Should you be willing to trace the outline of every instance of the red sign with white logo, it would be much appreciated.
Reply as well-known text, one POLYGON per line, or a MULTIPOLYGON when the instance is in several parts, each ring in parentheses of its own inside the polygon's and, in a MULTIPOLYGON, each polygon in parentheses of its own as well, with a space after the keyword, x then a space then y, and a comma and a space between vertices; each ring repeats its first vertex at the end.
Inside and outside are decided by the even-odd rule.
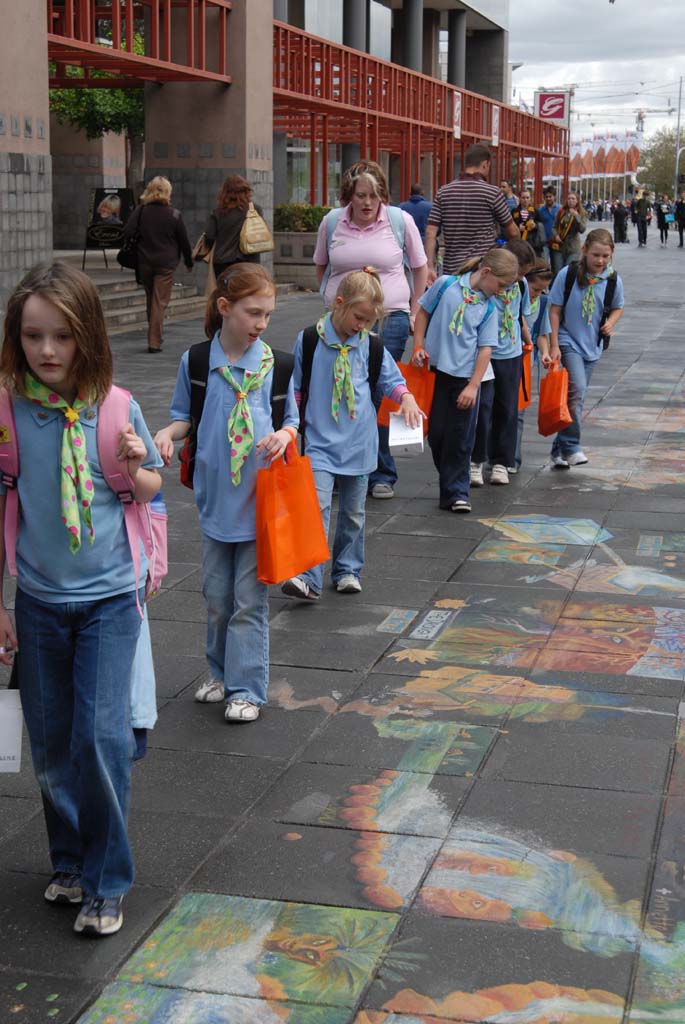
POLYGON ((535 112, 538 117, 559 126, 568 126, 569 118, 569 108, 570 94, 566 91, 535 92, 535 112))

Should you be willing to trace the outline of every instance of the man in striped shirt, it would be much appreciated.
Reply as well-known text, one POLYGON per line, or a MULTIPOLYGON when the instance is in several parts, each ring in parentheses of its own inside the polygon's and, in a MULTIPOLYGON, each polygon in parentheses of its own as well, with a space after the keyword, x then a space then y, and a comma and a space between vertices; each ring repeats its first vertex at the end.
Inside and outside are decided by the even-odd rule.
POLYGON ((500 226, 505 237, 514 238, 520 237, 507 202, 499 188, 487 182, 492 157, 487 146, 475 143, 466 150, 463 171, 458 178, 439 189, 434 199, 426 230, 425 247, 428 263, 428 285, 436 279, 435 264, 437 234, 442 230, 444 242, 444 273, 455 274, 467 259, 484 254, 495 245, 500 226))

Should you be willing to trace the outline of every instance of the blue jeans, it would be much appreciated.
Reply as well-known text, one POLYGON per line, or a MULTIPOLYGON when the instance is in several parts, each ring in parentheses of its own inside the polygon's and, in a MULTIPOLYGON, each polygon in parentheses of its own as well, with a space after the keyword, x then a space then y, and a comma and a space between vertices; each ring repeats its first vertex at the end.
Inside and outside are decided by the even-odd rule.
POLYGON ((551 451, 552 456, 560 455, 565 456, 575 453, 581 449, 580 439, 583 407, 584 401, 596 361, 585 360, 583 356, 567 347, 561 347, 561 358, 562 366, 568 371, 569 379, 568 402, 569 413, 573 418, 573 422, 557 434, 554 440, 551 451))
MULTIPOLYGON (((345 575, 350 574, 358 578, 364 563, 365 525, 365 504, 369 479, 367 475, 353 476, 337 475, 327 471, 315 469, 313 474, 325 532, 328 534, 331 511, 333 485, 337 481, 338 491, 338 518, 332 552, 332 578, 334 585, 345 575)), ((323 585, 324 562, 301 575, 315 592, 320 593, 323 585)))
POLYGON ((42 794, 53 870, 81 873, 85 894, 108 898, 124 895, 133 882, 133 865, 127 832, 133 740, 130 706, 131 669, 141 623, 134 591, 102 600, 48 604, 17 590, 15 615, 21 656, 18 670, 23 710, 31 744, 34 767, 42 794))
POLYGON ((457 399, 469 382, 469 378, 457 378, 437 370, 435 388, 429 423, 428 438, 435 466, 439 474, 439 507, 449 510, 455 501, 469 499, 470 464, 475 438, 479 402, 469 409, 457 408, 457 399))
MULTIPOLYGON (((385 347, 396 362, 401 361, 409 335, 409 315, 402 311, 392 311, 383 321, 379 333, 385 347)), ((369 488, 380 483, 394 485, 398 478, 396 464, 388 446, 389 427, 378 426, 379 449, 377 469, 369 476, 369 488)), ((383 394, 378 387, 374 396, 374 403, 379 407, 383 394)))
POLYGON ((224 542, 215 540, 203 534, 203 591, 208 613, 207 640, 207 661, 213 678, 224 681, 226 699, 244 699, 260 706, 266 703, 267 697, 269 661, 268 588, 257 579, 256 541, 224 542))

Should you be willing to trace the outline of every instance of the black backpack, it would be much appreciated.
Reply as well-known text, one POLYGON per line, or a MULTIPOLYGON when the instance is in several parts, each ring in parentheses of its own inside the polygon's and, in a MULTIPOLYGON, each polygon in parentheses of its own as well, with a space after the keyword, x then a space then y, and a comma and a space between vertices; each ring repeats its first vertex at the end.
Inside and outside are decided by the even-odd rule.
MULTIPOLYGON (((188 366, 191 387, 190 404, 190 415, 191 429, 179 454, 181 464, 181 482, 192 490, 193 484, 195 455, 197 448, 197 433, 204 407, 209 370, 209 362, 212 339, 192 345, 189 351, 188 366)), ((287 393, 293 367, 293 354, 273 349, 274 360, 271 405, 274 430, 280 429, 283 423, 287 393)))
MULTIPOLYGON (((304 329, 302 337, 302 374, 300 391, 301 395, 300 404, 300 432, 304 437, 304 422, 306 405, 308 400, 314 354, 319 340, 319 336, 316 325, 312 325, 304 329)), ((383 360, 384 347, 381 339, 378 334, 370 333, 369 340, 368 381, 373 402, 383 360)))
MULTIPOLYGON (((618 274, 613 269, 608 278, 603 303, 603 309, 598 332, 597 345, 602 345, 604 351, 609 348, 610 338, 602 334, 601 329, 610 314, 617 285, 618 274)), ((577 279, 577 273, 578 263, 575 261, 568 265, 564 286, 564 291, 561 316, 561 323, 563 323, 565 309, 574 285, 577 279)))

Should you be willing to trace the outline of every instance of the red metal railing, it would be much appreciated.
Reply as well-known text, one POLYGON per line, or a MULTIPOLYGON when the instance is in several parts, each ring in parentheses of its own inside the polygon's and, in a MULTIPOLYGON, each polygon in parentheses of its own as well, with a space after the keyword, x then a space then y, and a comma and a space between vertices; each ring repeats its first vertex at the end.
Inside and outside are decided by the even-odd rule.
POLYGON ((56 67, 49 84, 53 87, 68 86, 128 87, 150 81, 214 81, 226 84, 231 81, 227 68, 226 36, 228 15, 232 7, 232 0, 63 0, 59 4, 53 0, 47 0, 48 36, 48 55, 56 67), (143 34, 145 54, 134 54, 134 39, 137 29, 143 34), (82 78, 67 77, 66 66, 79 66, 85 71, 82 78), (111 45, 99 36, 104 23, 111 35, 111 45), (107 73, 111 77, 91 79, 92 70, 107 73), (208 34, 214 43, 209 54, 207 43, 208 34))
POLYGON ((359 143, 362 155, 377 160, 380 151, 388 151, 401 159, 401 191, 408 196, 411 181, 418 179, 421 156, 432 155, 434 189, 452 178, 455 152, 476 141, 488 140, 495 148, 498 172, 522 182, 525 159, 535 158, 537 192, 541 187, 543 174, 552 174, 552 160, 563 168, 568 162, 569 132, 495 101, 310 34, 283 23, 274 22, 274 129, 311 142, 310 200, 328 202, 327 174, 319 175, 316 149, 319 142, 325 154, 329 143, 359 143), (461 98, 460 131, 455 139, 455 96, 458 92, 461 98), (493 111, 499 111, 498 140, 493 138, 493 111))

